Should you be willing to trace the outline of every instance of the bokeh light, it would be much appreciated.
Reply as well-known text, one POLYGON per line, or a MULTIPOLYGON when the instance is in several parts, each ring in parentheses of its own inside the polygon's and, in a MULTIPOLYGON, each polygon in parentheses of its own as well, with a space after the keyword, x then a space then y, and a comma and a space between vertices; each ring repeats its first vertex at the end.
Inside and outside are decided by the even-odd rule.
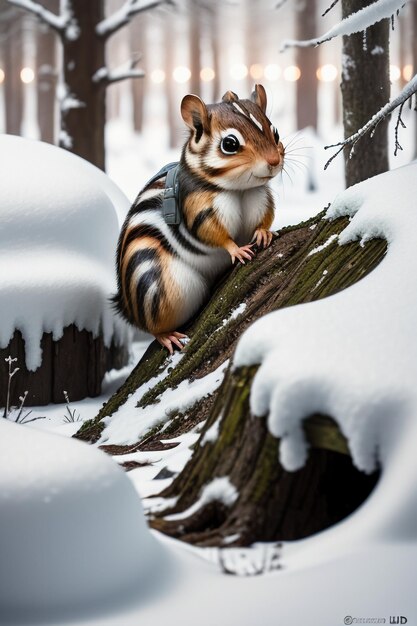
POLYGON ((157 84, 164 82, 165 78, 165 72, 161 69, 156 69, 151 72, 150 77, 151 81, 157 84))
POLYGON ((200 72, 200 77, 203 82, 208 82, 214 80, 215 76, 215 71, 210 67, 204 67, 200 72))
POLYGON ((285 68, 284 71, 283 75, 285 80, 289 82, 293 82, 297 81, 300 77, 301 76, 301 72, 298 66, 293 65, 285 68))
POLYGON ((4 73, 3 69, 0 68, 0 84, 4 82, 5 77, 5 73, 4 73))
POLYGON ((25 67, 21 70, 20 75, 21 81, 26 84, 32 83, 35 77, 35 74, 32 68, 28 67, 25 67))
POLYGON ((331 82, 335 80, 338 74, 337 68, 332 64, 325 64, 318 68, 316 74, 319 81, 326 82, 331 82))
POLYGON ((413 75, 413 66, 410 64, 408 64, 404 66, 403 71, 403 76, 404 80, 409 81, 410 81, 413 75))
POLYGON ((236 64, 231 66, 230 71, 231 77, 236 80, 241 80, 245 78, 248 74, 248 69, 246 65, 242 63, 240 64, 236 64))
POLYGON ((281 69, 279 65, 275 64, 268 64, 264 69, 264 74, 266 79, 270 81, 275 81, 279 79, 281 75, 281 69))
POLYGON ((249 73, 251 77, 255 80, 257 80, 261 79, 264 73, 262 65, 255 63, 250 66, 249 73))
POLYGON ((173 77, 176 82, 181 83, 185 83, 189 80, 191 76, 191 72, 190 69, 184 66, 179 66, 174 69, 173 73, 173 77))
POLYGON ((401 75, 401 71, 399 67, 395 65, 391 64, 390 67, 390 80, 393 81, 397 81, 400 79, 401 75))

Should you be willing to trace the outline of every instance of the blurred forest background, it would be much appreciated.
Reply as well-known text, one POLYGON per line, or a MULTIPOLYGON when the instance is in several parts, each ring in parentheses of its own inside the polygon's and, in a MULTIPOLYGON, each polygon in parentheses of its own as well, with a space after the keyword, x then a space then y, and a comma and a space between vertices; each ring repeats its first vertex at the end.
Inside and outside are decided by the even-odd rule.
MULTIPOLYGON (((72 99, 67 77, 71 67, 67 50, 63 58, 63 49, 76 45, 69 35, 66 41, 33 14, 0 0, 0 131, 55 143, 72 150, 110 172, 128 194, 134 195, 144 181, 141 177, 160 167, 173 150, 177 152, 184 139, 184 127, 179 112, 180 99, 187 93, 197 93, 207 102, 217 101, 226 90, 231 89, 243 97, 249 96, 255 82, 261 82, 267 89, 269 100, 268 113, 283 137, 309 127, 322 143, 341 138, 342 109, 339 85, 341 76, 341 39, 336 39, 316 48, 292 49, 280 54, 280 43, 287 38, 305 39, 324 32, 340 19, 341 10, 339 4, 323 18, 322 13, 329 7, 329 0, 293 0, 279 4, 276 0, 178 0, 174 2, 141 2, 148 6, 111 32, 111 22, 106 25, 109 30, 104 38, 90 37, 79 50, 77 64, 95 71, 93 88, 104 91, 105 111, 101 103, 93 116, 103 116, 105 124, 105 143, 94 152, 97 142, 86 121, 69 132, 71 109, 83 106, 72 99), (67 116, 67 127, 59 121, 67 116)), ((407 5, 396 20, 395 29, 391 31, 390 60, 391 97, 396 95, 413 73, 413 45, 415 57, 416 37, 411 6, 407 5)), ((74 6, 83 4, 86 20, 93 9, 99 12, 96 22, 117 14, 128 4, 123 0, 83 1, 73 0, 74 6)), ((57 15, 65 4, 55 0, 42 0, 38 3, 22 0, 45 8, 57 15)), ((409 141, 414 154, 416 140, 413 136, 409 141)))

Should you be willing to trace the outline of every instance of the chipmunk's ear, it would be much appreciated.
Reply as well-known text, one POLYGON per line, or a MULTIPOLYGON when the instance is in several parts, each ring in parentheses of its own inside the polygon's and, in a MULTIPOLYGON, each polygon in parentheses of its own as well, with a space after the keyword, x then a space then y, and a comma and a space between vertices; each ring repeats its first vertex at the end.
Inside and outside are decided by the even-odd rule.
POLYGON ((237 102, 239 99, 238 95, 232 91, 228 90, 223 96, 222 99, 223 102, 230 103, 237 102))
POLYGON ((196 134, 195 141, 198 142, 204 131, 209 131, 209 118, 207 108, 203 101, 197 95, 186 95, 181 102, 181 114, 184 121, 191 130, 195 130, 196 134))
POLYGON ((251 100, 259 106, 264 113, 266 112, 267 102, 267 97, 266 92, 264 88, 261 84, 256 84, 253 91, 251 95, 251 100))

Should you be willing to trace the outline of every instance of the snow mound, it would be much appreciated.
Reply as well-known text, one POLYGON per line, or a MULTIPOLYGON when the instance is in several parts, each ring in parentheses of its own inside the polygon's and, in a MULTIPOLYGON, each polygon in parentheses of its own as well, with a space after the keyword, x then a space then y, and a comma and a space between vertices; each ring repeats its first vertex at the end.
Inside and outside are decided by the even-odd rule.
POLYGON ((130 594, 137 599, 150 594, 149 585, 154 585, 157 574, 159 587, 167 566, 161 548, 153 538, 146 526, 140 501, 131 483, 122 470, 105 454, 82 443, 62 437, 43 433, 0 419, 0 555, 0 622, 9 624, 19 619, 24 623, 61 623, 65 615, 72 617, 90 610, 94 612, 126 601, 130 594))
POLYGON ((121 320, 115 317, 108 300, 115 287, 114 258, 120 223, 129 206, 129 201, 104 173, 78 157, 48 144, 5 135, 0 137, 0 154, 2 158, 2 174, 0 184, 1 205, 0 248, 0 302, 1 308, 0 347, 6 348, 15 330, 20 330, 26 343, 26 364, 29 370, 36 370, 41 364, 40 340, 44 332, 51 332, 55 341, 62 336, 64 327, 73 323, 81 330, 91 331, 96 336, 102 331, 106 346, 114 339, 119 345, 127 340, 127 328, 121 320))
POLYGON ((403 512, 403 525, 414 524, 417 517, 417 490, 402 485, 401 475, 417 476, 417 460, 409 441, 415 441, 417 426, 417 335, 415 331, 415 315, 417 308, 417 294, 415 277, 417 270, 417 214, 415 208, 417 193, 417 162, 370 179, 347 190, 339 195, 328 210, 328 220, 345 214, 353 219, 339 237, 339 245, 356 240, 363 242, 376 237, 384 237, 388 243, 388 254, 374 271, 355 285, 329 298, 272 313, 253 324, 242 337, 235 354, 234 367, 261 363, 255 378, 251 393, 251 409, 257 416, 267 415, 270 432, 280 439, 280 460, 287 470, 296 470, 304 464, 307 454, 307 447, 302 428, 302 419, 316 412, 332 416, 347 439, 354 462, 359 469, 369 473, 380 464, 385 470, 379 488, 394 515, 403 512), (389 483, 391 487, 388 496, 386 490, 389 483))

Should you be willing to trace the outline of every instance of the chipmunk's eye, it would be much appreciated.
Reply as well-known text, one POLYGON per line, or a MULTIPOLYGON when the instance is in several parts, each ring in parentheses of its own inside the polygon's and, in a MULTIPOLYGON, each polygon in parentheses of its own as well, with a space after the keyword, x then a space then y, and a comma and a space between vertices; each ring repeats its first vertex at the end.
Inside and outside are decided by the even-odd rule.
POLYGON ((271 126, 271 130, 273 134, 276 145, 277 144, 279 143, 280 137, 277 129, 272 125, 271 126))
POLYGON ((231 133, 222 139, 220 146, 223 153, 228 155, 237 153, 240 147, 240 143, 236 136, 231 133))

